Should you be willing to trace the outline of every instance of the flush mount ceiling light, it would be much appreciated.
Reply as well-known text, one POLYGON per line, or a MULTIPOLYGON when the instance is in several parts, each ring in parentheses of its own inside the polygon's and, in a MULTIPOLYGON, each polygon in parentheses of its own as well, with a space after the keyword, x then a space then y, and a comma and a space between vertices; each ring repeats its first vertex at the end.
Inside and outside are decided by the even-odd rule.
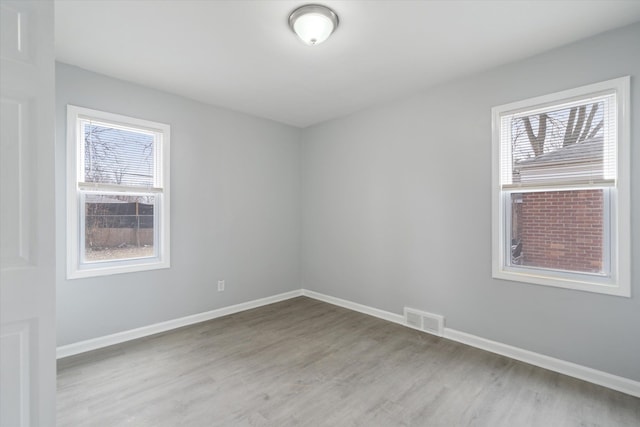
POLYGON ((325 6, 313 4, 309 4, 300 7, 294 10, 289 17, 289 26, 299 37, 305 43, 309 45, 314 45, 319 44, 326 40, 338 26, 338 17, 335 12, 325 6))

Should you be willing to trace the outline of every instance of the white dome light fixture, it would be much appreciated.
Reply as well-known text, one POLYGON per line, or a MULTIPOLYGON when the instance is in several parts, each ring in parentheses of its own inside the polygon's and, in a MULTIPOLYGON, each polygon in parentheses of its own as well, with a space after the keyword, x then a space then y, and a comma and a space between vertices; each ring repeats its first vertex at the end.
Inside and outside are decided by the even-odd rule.
POLYGON ((303 42, 309 45, 316 45, 321 43, 329 37, 337 27, 339 21, 338 17, 334 11, 325 6, 314 4, 308 4, 300 7, 294 10, 289 17, 289 26, 298 36, 303 42))

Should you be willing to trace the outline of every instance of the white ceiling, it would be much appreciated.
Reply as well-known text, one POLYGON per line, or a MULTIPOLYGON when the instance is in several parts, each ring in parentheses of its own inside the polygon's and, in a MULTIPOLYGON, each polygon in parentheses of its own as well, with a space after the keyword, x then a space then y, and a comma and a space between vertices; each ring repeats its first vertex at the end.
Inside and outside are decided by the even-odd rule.
POLYGON ((287 17, 299 5, 316 1, 276 0, 169 0, 91 0, 55 0, 57 60, 90 70, 184 96, 207 103, 297 126, 304 127, 353 112, 449 80, 529 56, 611 29, 640 21, 640 1, 537 0, 486 1, 328 0, 318 1, 334 9, 340 20, 339 28, 325 43, 317 46, 305 46, 288 28, 287 17))

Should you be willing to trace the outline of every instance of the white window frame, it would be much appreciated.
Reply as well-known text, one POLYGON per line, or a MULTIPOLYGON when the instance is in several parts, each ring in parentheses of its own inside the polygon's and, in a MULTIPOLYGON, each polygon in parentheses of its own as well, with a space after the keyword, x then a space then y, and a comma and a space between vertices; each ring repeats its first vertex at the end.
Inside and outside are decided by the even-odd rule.
MULTIPOLYGON (((67 279, 74 279, 168 268, 170 267, 170 149, 170 125, 72 105, 67 105, 67 263, 67 279), (111 125, 141 130, 154 133, 154 143, 159 150, 158 161, 161 165, 159 169, 159 179, 162 185, 152 190, 157 201, 154 207, 154 256, 142 258, 115 260, 103 262, 84 263, 82 253, 84 249, 84 212, 83 193, 91 184, 84 182, 84 160, 82 155, 84 147, 84 137, 81 127, 81 121, 86 119, 111 125)), ((140 194, 140 189, 132 188, 128 189, 123 186, 103 184, 100 189, 132 195, 140 194)))
MULTIPOLYGON (((499 279, 627 297, 631 297, 630 284, 630 97, 630 77, 628 76, 498 106, 492 108, 492 277, 499 279), (610 272, 606 277, 589 273, 581 273, 511 266, 511 259, 509 226, 510 216, 507 210, 509 191, 505 191, 501 185, 501 162, 505 153, 501 153, 501 117, 511 113, 538 109, 613 91, 616 95, 616 130, 617 134, 616 147, 616 175, 611 186, 605 189, 605 201, 610 207, 609 213, 605 211, 605 233, 603 244, 608 246, 605 250, 605 263, 609 262, 610 272)), ((580 189, 579 186, 558 186, 546 188, 546 190, 580 189)), ((543 191, 544 187, 536 190, 543 191)))

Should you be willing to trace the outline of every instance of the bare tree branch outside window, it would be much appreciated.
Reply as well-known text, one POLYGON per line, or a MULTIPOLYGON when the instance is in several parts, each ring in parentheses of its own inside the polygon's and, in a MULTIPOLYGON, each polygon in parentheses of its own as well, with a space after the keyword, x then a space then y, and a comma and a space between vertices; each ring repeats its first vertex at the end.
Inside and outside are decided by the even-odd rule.
POLYGON ((520 161, 541 156, 543 154, 548 153, 573 144, 578 143, 601 136, 604 122, 603 102, 597 102, 524 117, 511 121, 512 149, 514 159, 514 167, 520 161))

